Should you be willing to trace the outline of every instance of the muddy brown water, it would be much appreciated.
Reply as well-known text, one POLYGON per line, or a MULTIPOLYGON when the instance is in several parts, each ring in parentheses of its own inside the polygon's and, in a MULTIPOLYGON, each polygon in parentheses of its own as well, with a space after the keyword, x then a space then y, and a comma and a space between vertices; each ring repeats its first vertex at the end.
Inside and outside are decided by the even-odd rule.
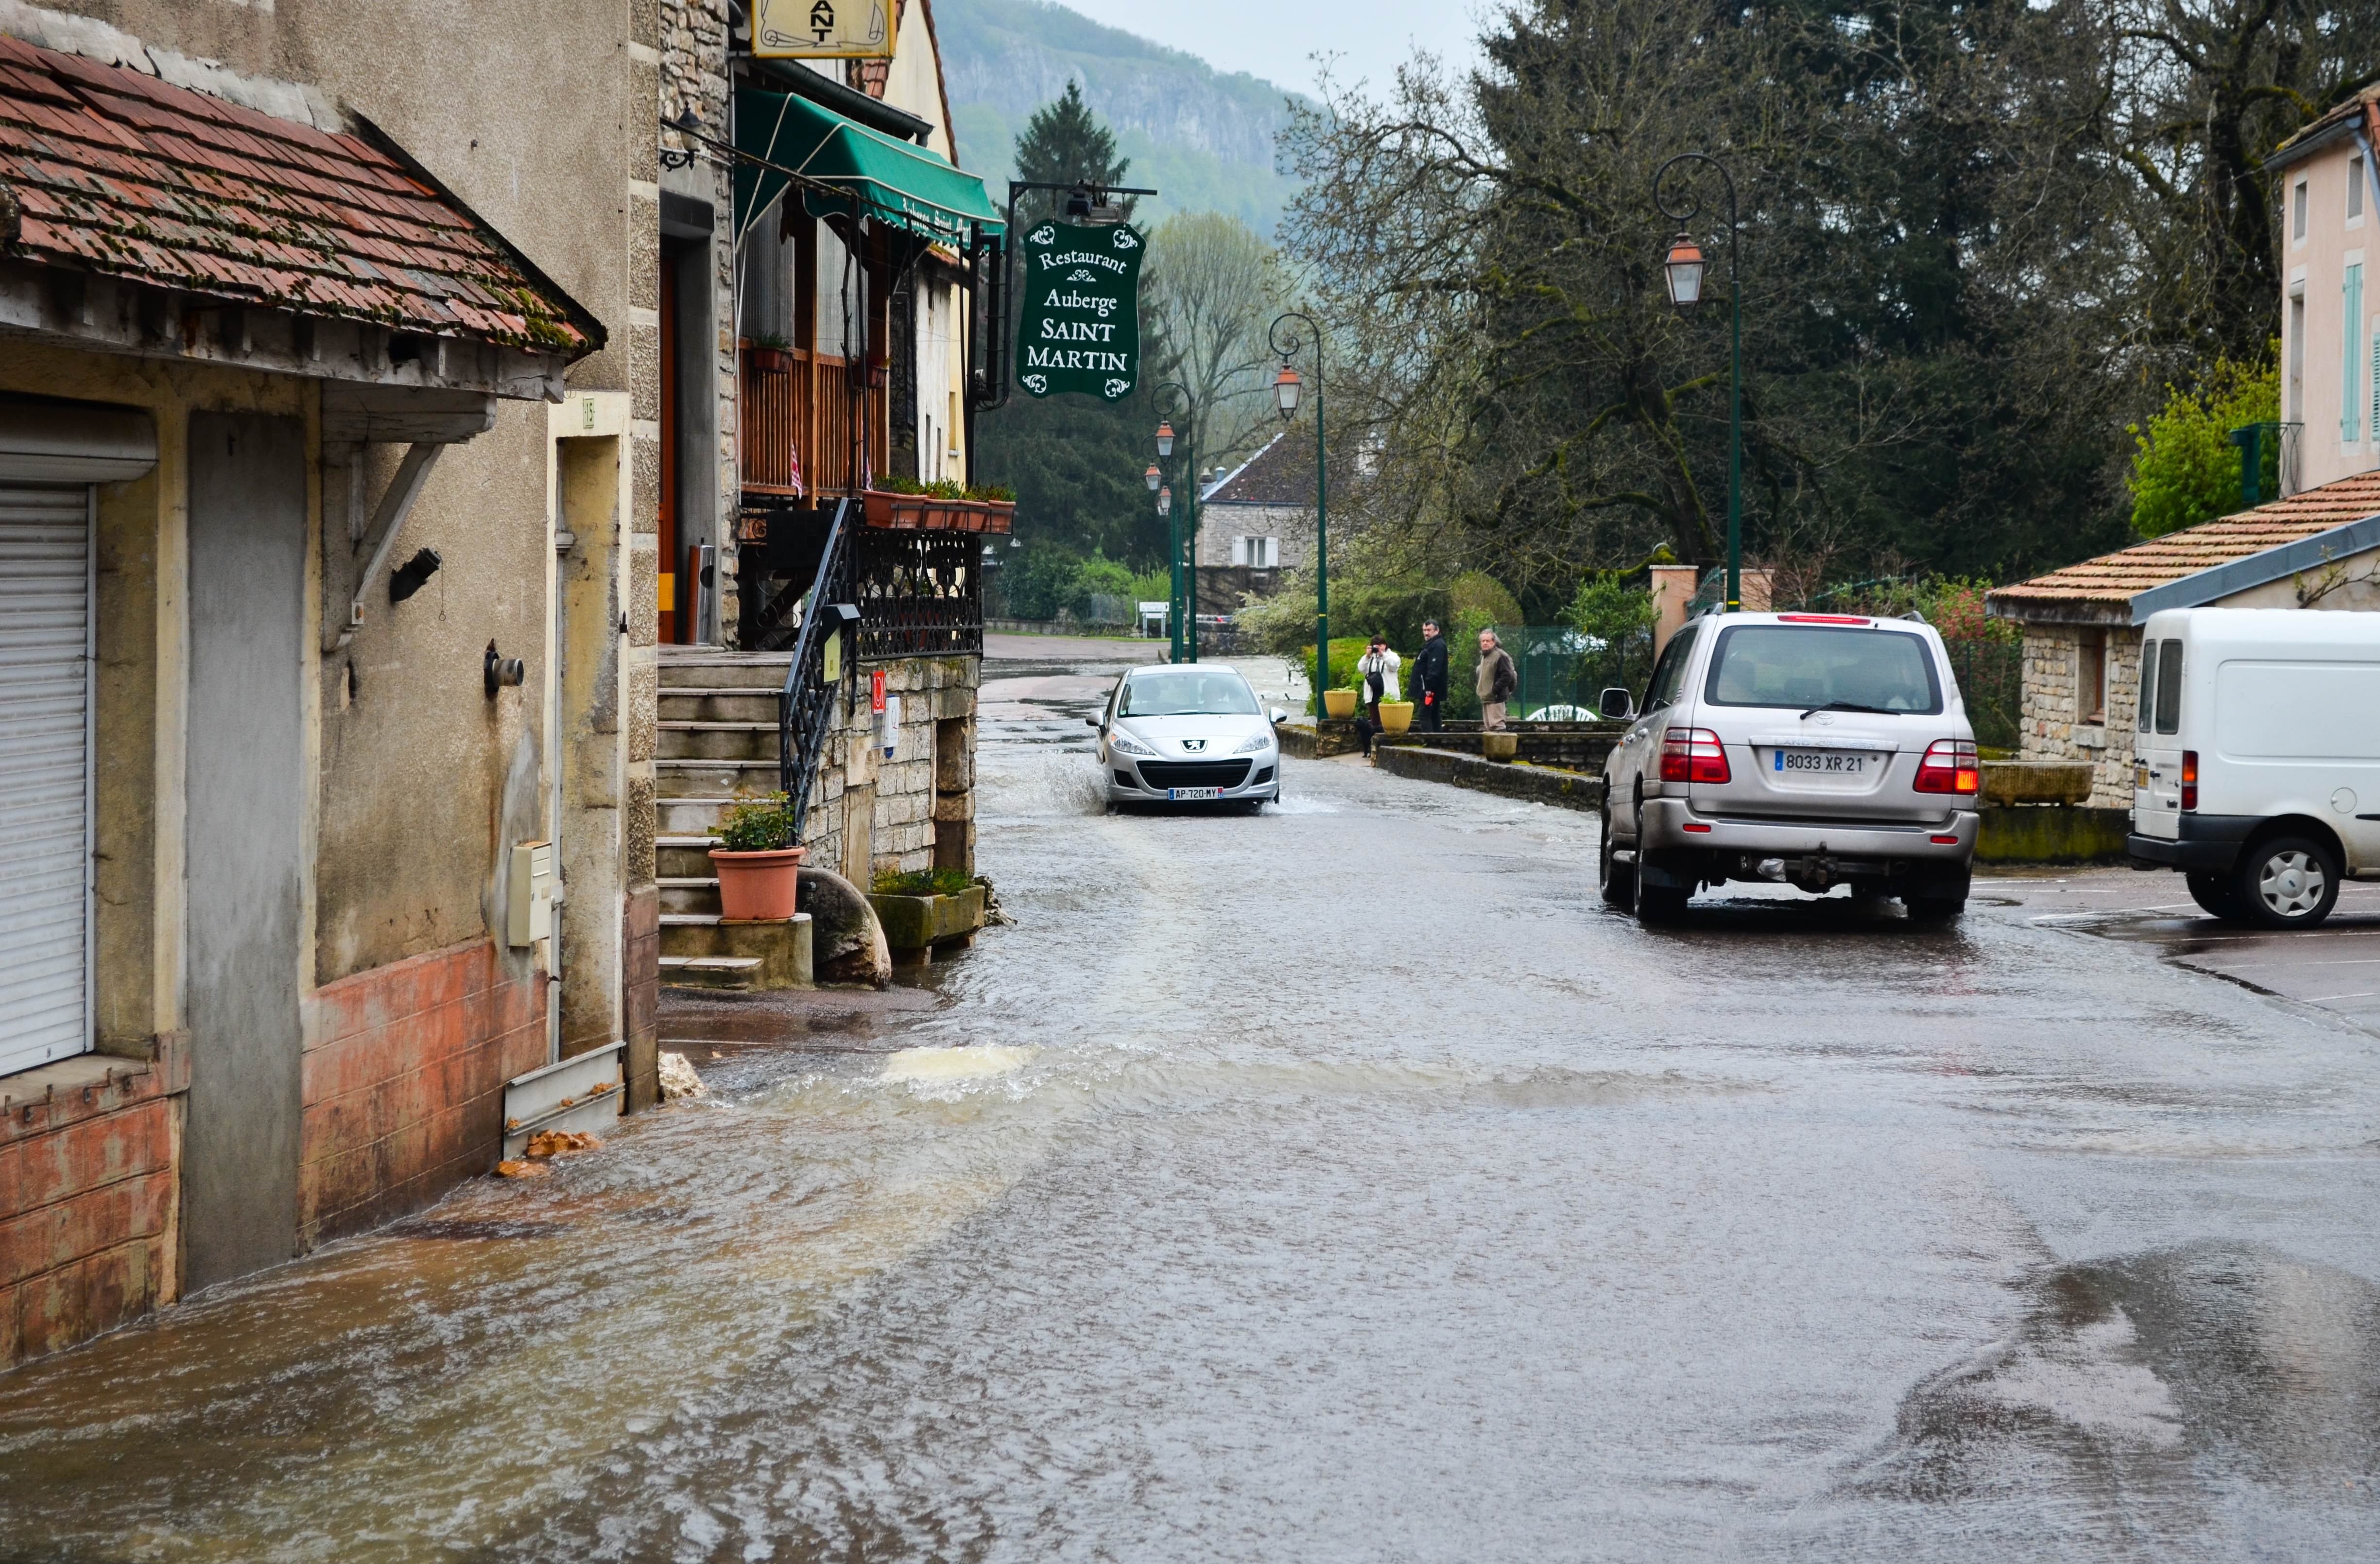
POLYGON ((1995 886, 1957 929, 1911 929, 1890 905, 1709 894, 1680 932, 1646 933, 1597 902, 1594 818, 1321 763, 1291 763, 1287 801, 1256 817, 1099 813, 1081 717, 1101 685, 1097 668, 993 665, 979 824, 984 864, 1018 922, 881 997, 671 1007, 663 1027, 710 1076, 713 1100, 643 1117, 536 1183, 476 1182, 408 1221, 191 1301, 140 1326, 0 1379, 0 1558, 49 1560, 747 1559, 2356 1558, 2380 1552, 2379 1058, 2372 1034, 2044 914, 2022 883, 1995 886))

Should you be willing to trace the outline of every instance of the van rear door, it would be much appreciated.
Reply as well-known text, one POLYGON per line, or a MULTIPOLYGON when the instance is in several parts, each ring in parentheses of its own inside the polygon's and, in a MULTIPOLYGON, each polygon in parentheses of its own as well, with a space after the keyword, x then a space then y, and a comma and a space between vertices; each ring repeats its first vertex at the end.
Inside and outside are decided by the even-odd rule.
POLYGON ((2136 720, 2133 830, 2143 836, 2174 841, 2180 835, 2181 751, 2180 730, 2184 645, 2178 633, 2143 640, 2136 720))

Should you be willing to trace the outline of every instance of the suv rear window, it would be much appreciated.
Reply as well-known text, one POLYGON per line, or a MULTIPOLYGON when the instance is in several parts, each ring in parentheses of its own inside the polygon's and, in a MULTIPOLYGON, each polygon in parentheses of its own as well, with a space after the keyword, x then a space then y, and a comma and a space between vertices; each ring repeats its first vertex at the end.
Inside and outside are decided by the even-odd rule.
POLYGON ((1925 641, 1917 635, 1865 629, 1774 625, 1742 625, 1723 629, 1712 659, 1704 699, 1713 704, 1809 709, 1838 705, 1892 713, 1936 714, 1943 710, 1941 684, 1925 641))

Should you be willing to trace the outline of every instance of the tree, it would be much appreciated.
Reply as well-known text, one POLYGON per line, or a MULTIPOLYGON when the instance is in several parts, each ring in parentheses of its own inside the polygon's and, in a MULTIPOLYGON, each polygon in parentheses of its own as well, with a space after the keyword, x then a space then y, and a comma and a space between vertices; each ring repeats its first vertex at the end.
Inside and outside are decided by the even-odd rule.
POLYGON ((1241 220, 1217 213, 1195 213, 1171 216, 1152 232, 1143 289, 1143 331, 1156 350, 1144 360, 1156 367, 1146 381, 1176 380, 1187 386, 1194 409, 1189 435, 1198 462, 1220 465, 1261 445, 1275 416, 1269 396, 1273 356, 1264 335, 1281 300, 1276 251, 1241 220))
MULTIPOLYGON (((2155 537, 2242 509, 2241 450, 2229 443, 2229 433, 2250 424, 2277 421, 2279 402, 2278 365, 2252 366, 2219 358, 2212 371, 2191 391, 2168 386, 2167 405, 2149 421, 2145 434, 2134 428, 2136 449, 2128 483, 2134 497, 2131 526, 2142 537, 2155 537)), ((2277 431, 2267 431, 2262 445, 2263 469, 2259 480, 2269 489, 2278 458, 2277 431)))
MULTIPOLYGON (((1019 181, 1048 182, 1070 187, 1080 181, 1106 187, 1122 184, 1131 160, 1117 156, 1114 134, 1098 122, 1084 102, 1078 83, 1070 79, 1061 98, 1036 110, 1015 142, 1013 162, 1019 181)), ((1063 213, 1063 194, 1057 191, 1032 191, 1020 200, 1020 222, 1063 213)), ((1135 202, 1126 199, 1121 202, 1128 217, 1135 202)))

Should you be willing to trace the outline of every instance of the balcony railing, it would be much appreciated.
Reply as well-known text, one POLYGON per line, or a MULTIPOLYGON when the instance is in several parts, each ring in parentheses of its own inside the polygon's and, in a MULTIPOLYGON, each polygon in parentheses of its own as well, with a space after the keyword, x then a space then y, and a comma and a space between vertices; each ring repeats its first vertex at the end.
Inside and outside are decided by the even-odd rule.
POLYGON ((842 358, 801 348, 769 348, 746 342, 741 347, 742 403, 739 415, 741 487, 748 494, 766 496, 832 496, 856 491, 854 416, 859 416, 873 435, 875 466, 883 466, 883 392, 867 385, 864 368, 842 358))

